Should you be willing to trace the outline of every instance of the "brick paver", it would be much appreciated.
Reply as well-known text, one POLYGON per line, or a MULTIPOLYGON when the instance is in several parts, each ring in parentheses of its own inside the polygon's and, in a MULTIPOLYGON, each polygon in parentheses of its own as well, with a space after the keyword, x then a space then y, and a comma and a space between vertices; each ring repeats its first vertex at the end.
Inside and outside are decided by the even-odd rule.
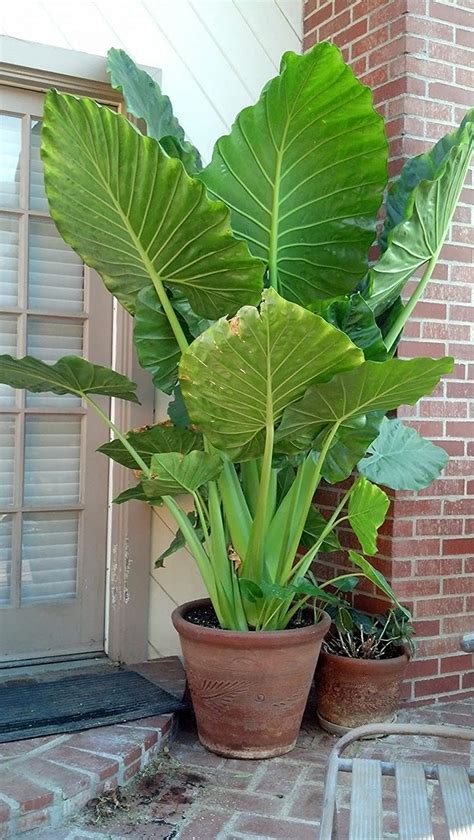
MULTIPOLYGON (((129 810, 119 811, 95 826, 84 815, 61 832, 41 831, 30 833, 40 840, 180 840, 317 840, 327 757, 335 738, 322 732, 316 725, 314 712, 310 708, 303 726, 297 748, 285 756, 267 761, 229 760, 208 753, 199 743, 191 721, 184 720, 178 737, 156 767, 156 775, 134 782, 127 792, 129 810)), ((367 742, 352 749, 354 754, 391 759, 408 756, 415 758, 430 756, 433 760, 468 764, 473 761, 465 742, 450 741, 447 745, 440 739, 392 738, 367 742)), ((400 720, 424 723, 454 723, 472 727, 474 712, 474 702, 459 701, 430 707, 407 708, 400 713, 400 720)), ((397 837, 396 797, 394 778, 385 778, 383 836, 388 840, 397 837)), ((348 777, 343 775, 340 786, 338 822, 343 837, 349 821, 349 798, 348 777)), ((435 830, 435 840, 444 840, 441 805, 437 800, 434 785, 434 802, 439 824, 435 830)))
MULTIPOLYGON (((0 745, 0 839, 24 836, 31 838, 40 833, 46 840, 70 836, 71 830, 55 829, 80 810, 93 798, 130 781, 152 761, 171 735, 175 721, 175 715, 160 715, 123 724, 92 729, 77 733, 29 739, 0 745)), ((136 670, 181 697, 184 689, 184 672, 177 656, 136 666, 136 670)))

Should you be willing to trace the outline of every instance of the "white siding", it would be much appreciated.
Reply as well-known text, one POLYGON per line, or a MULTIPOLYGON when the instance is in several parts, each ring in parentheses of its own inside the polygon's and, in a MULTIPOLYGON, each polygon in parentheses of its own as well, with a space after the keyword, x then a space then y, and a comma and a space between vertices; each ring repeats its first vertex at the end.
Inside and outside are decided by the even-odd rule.
MULTIPOLYGON (((200 150, 205 161, 210 159, 214 143, 221 134, 227 133, 238 111, 255 101, 262 87, 277 71, 282 53, 287 50, 301 51, 302 34, 302 0, 130 0, 83 0, 78 4, 57 0, 17 0, 4 4, 0 15, 0 33, 16 38, 104 56, 110 46, 122 47, 139 63, 160 70, 163 90, 171 97, 176 113, 190 138, 200 150)), ((159 512, 155 521, 150 589, 149 653, 151 657, 178 652, 178 644, 168 616, 175 604, 205 593, 197 571, 185 551, 169 559, 164 570, 153 570, 153 559, 169 544, 175 527, 171 520, 159 512)))

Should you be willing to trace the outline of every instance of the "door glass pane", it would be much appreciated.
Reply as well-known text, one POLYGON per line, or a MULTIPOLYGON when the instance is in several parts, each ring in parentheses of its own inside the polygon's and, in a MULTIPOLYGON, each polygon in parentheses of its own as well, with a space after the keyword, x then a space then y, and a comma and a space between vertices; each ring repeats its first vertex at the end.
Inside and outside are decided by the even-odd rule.
POLYGON ((80 461, 81 421, 80 417, 63 417, 62 416, 30 416, 26 418, 25 433, 24 503, 28 505, 47 505, 75 503, 79 502, 80 490, 80 461))
MULTIPOLYGON (((17 347, 17 317, 12 315, 0 314, 0 353, 5 354, 16 355, 17 347)), ((8 407, 16 404, 16 393, 14 389, 2 384, 0 387, 0 407, 8 407)))
MULTIPOLYGON (((48 363, 54 363, 63 355, 81 355, 83 347, 83 328, 81 322, 70 320, 51 319, 30 316, 28 320, 27 333, 27 352, 32 355, 48 363)), ((61 396, 47 393, 33 394, 28 393, 27 398, 27 405, 42 405, 67 406, 76 407, 81 405, 81 399, 72 395, 61 396)))
POLYGON ((19 206, 20 166, 21 142, 21 118, 1 113, 0 118, 0 146, 1 150, 0 163, 0 206, 11 208, 19 206))
POLYGON ((0 605, 8 605, 10 601, 11 581, 12 536, 12 531, 13 519, 11 515, 4 514, 0 514, 0 605))
POLYGON ((30 308, 52 311, 79 312, 83 310, 84 265, 80 259, 60 237, 53 222, 48 219, 36 219, 30 218, 29 251, 28 302, 30 308))
POLYGON ((76 594, 78 539, 78 514, 71 512, 26 514, 23 519, 22 540, 22 556, 21 599, 23 603, 46 601, 69 600, 74 598, 76 594))
POLYGON ((42 162, 40 157, 41 135, 41 121, 32 119, 30 126, 30 174, 29 197, 29 203, 30 209, 45 212, 49 212, 48 204, 44 188, 43 171, 42 162))
POLYGON ((13 307, 17 305, 19 240, 19 222, 17 217, 5 215, 0 215, 0 307, 13 307))
POLYGON ((0 450, 1 454, 0 463, 0 508, 10 507, 13 503, 14 475, 14 457, 15 435, 15 419, 12 417, 0 415, 0 450))

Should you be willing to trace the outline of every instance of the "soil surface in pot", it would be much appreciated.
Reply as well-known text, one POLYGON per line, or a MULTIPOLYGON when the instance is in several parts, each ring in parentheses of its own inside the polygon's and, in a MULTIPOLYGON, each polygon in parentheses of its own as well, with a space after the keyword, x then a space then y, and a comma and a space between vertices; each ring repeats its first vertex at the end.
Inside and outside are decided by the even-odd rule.
MULTIPOLYGON (((203 627, 216 629, 220 629, 218 618, 212 606, 201 606, 192 609, 185 614, 184 618, 191 623, 203 627)), ((314 623, 314 616, 309 610, 308 612, 295 615, 290 622, 286 629, 296 629, 302 627, 309 626, 314 623)))

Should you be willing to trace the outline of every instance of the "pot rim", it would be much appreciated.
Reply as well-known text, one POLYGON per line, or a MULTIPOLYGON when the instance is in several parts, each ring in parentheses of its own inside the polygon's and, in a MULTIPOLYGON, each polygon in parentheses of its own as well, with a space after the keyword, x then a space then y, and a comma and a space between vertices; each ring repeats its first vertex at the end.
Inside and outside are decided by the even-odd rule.
POLYGON ((320 620, 315 624, 308 625, 304 627, 272 631, 236 631, 217 628, 202 627, 186 620, 185 615, 189 610, 212 603, 208 597, 187 602, 175 608, 171 616, 174 627, 180 635, 197 640, 205 641, 206 639, 215 643, 224 643, 232 646, 251 643, 254 648, 278 647, 282 645, 297 645, 316 636, 322 639, 329 630, 331 623, 331 618, 324 610, 320 620))
POLYGON ((364 659, 344 656, 337 654, 327 652, 322 648, 320 653, 320 657, 325 657, 330 661, 334 663, 343 661, 351 663, 357 663, 360 667, 368 670, 372 668, 383 668, 388 669, 395 665, 410 661, 409 651, 401 646, 402 653, 395 657, 380 659, 364 659))

